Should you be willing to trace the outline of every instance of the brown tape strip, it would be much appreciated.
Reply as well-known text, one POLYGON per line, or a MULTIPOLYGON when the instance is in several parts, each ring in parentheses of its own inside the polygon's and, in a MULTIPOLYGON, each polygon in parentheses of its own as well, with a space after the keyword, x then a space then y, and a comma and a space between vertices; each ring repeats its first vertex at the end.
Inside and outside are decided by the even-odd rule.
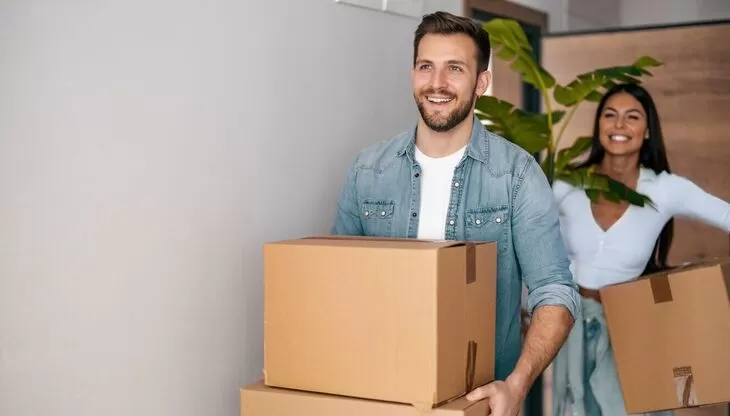
POLYGON ((472 283, 476 281, 476 247, 474 243, 466 243, 465 247, 466 251, 466 283, 468 284, 472 283))
POLYGON ((654 302, 657 303, 671 302, 673 300, 672 293, 670 285, 667 274, 663 274, 650 277, 650 281, 654 302))
POLYGON ((468 345, 467 356, 466 379, 466 393, 470 392, 474 387, 475 381, 475 371, 477 351, 477 343, 473 341, 469 341, 468 345))
POLYGON ((689 365, 684 367, 677 367, 673 369, 673 373, 677 396, 681 407, 690 407, 697 406, 698 402, 695 387, 694 378, 692 373, 692 369, 689 365))

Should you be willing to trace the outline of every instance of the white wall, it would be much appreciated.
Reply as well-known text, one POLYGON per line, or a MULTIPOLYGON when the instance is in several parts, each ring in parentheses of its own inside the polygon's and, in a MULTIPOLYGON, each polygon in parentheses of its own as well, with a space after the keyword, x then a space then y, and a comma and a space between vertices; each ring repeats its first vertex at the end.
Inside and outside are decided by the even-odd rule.
POLYGON ((237 415, 239 386, 259 379, 262 363, 261 245, 264 241, 327 232, 333 215, 337 192, 356 150, 408 127, 415 120, 409 79, 412 33, 418 21, 319 0, 246 1, 194 0, 63 1, 13 0, 0 2, 0 360, 0 415, 7 416, 153 416, 237 415))

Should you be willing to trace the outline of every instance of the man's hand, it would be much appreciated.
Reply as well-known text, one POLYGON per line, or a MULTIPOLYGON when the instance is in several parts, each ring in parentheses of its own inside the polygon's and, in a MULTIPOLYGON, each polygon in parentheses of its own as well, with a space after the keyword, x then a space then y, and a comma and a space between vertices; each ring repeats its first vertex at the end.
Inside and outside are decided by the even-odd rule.
POLYGON ((517 416, 521 409, 522 403, 524 399, 523 395, 517 386, 512 385, 509 381, 495 381, 484 386, 478 388, 470 392, 466 397, 469 401, 477 401, 483 399, 487 399, 489 404, 490 416, 517 416))
POLYGON ((538 308, 534 311, 524 344, 522 353, 513 372, 507 377, 506 381, 496 381, 476 389, 468 394, 466 398, 473 401, 488 398, 492 416, 517 416, 528 391, 536 379, 552 360, 557 353, 572 327, 573 319, 567 308, 555 305, 547 305, 538 308))

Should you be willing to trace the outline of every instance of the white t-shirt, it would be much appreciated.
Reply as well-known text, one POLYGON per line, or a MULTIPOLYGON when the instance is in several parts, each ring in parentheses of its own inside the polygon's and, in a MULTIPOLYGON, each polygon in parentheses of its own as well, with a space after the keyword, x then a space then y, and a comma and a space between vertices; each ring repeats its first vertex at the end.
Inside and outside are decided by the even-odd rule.
POLYGON ((673 217, 686 217, 706 223, 730 233, 730 204, 705 192, 692 182, 680 176, 664 172, 657 175, 654 171, 642 168, 637 185, 637 191, 651 198, 657 208, 641 207, 631 205, 619 220, 605 231, 596 223, 592 213, 590 200, 583 189, 576 188, 562 181, 555 181, 553 191, 559 205, 561 230, 571 261, 571 270, 578 284, 589 289, 599 289, 606 286, 636 279, 643 271, 652 253, 656 240, 667 221, 673 217))
POLYGON ((445 157, 437 158, 430 157, 421 152, 416 145, 415 158, 421 168, 420 215, 417 238, 422 239, 445 239, 446 222, 450 200, 454 170, 461 160, 465 151, 466 146, 452 154, 445 157))

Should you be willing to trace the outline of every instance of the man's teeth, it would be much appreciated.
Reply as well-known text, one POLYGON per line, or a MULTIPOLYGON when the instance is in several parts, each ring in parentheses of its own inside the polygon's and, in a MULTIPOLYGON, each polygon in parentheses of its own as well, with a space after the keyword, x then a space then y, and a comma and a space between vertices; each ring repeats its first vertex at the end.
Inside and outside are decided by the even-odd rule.
POLYGON ((427 97, 427 100, 434 103, 445 103, 449 102, 453 100, 453 98, 437 97, 427 97))
POLYGON ((621 142, 628 141, 630 138, 628 136, 622 135, 613 135, 609 136, 609 139, 613 141, 617 141, 621 142))

